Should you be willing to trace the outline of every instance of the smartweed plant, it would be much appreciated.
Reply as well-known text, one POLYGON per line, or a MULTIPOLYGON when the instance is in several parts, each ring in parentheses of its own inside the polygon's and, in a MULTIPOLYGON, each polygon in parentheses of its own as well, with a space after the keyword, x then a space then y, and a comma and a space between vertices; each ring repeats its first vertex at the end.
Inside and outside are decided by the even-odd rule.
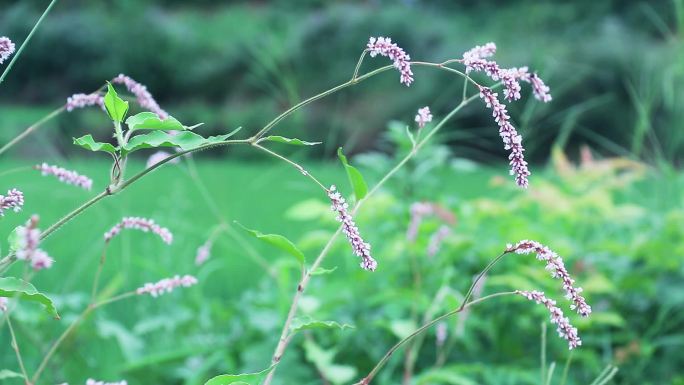
MULTIPOLYGON (((528 188, 530 173, 524 154, 523 140, 512 122, 506 105, 520 99, 523 91, 522 83, 529 84, 534 97, 544 103, 552 101, 549 89, 538 75, 526 67, 504 68, 492 59, 496 51, 494 42, 478 46, 457 57, 437 62, 412 60, 408 53, 388 37, 371 37, 364 47, 349 80, 295 104, 251 134, 240 136, 243 132, 239 127, 218 136, 204 137, 192 130, 200 125, 185 125, 163 110, 145 86, 126 75, 118 75, 92 93, 77 93, 67 98, 66 103, 34 124, 0 149, 0 155, 48 121, 63 113, 73 113, 82 108, 93 107, 102 109, 112 122, 112 140, 99 141, 90 134, 74 139, 74 144, 85 150, 100 153, 112 159, 107 186, 94 186, 90 178, 80 173, 44 163, 35 166, 35 170, 43 175, 86 190, 100 190, 94 196, 42 230, 38 214, 31 213, 25 224, 16 228, 9 236, 9 252, 0 261, 0 309, 12 339, 11 344, 17 360, 16 376, 21 377, 27 385, 40 383, 48 365, 67 337, 74 333, 93 311, 112 303, 148 295, 156 297, 180 288, 189 288, 199 281, 192 275, 183 273, 151 283, 141 283, 139 287, 119 294, 100 292, 100 277, 107 259, 107 248, 113 238, 125 235, 124 230, 136 230, 150 233, 168 245, 174 241, 171 231, 149 218, 125 217, 103 232, 100 262, 94 275, 89 304, 50 346, 37 368, 26 368, 13 325, 12 309, 29 301, 40 303, 49 315, 59 320, 59 314, 53 301, 30 283, 32 277, 51 267, 56 257, 39 248, 43 240, 102 201, 143 180, 149 173, 166 164, 185 160, 194 166, 191 154, 220 146, 244 146, 288 164, 320 188, 320 194, 329 200, 333 215, 340 225, 315 258, 310 259, 292 242, 281 235, 265 233, 223 221, 197 251, 195 262, 199 266, 210 258, 212 243, 222 233, 238 229, 293 256, 301 268, 301 276, 293 290, 292 301, 272 356, 264 358, 264 370, 256 373, 219 375, 207 381, 206 385, 245 384, 271 384, 291 342, 302 330, 314 328, 333 328, 340 325, 331 321, 299 320, 300 302, 314 276, 325 276, 321 265, 339 236, 344 235, 361 268, 369 274, 383 274, 383 257, 375 254, 354 219, 367 202, 451 120, 466 106, 479 102, 492 116, 509 156, 510 172, 516 185, 523 189, 528 188), (411 143, 411 151, 370 187, 358 169, 351 164, 340 147, 338 154, 354 194, 352 199, 345 198, 335 186, 343 181, 323 181, 302 165, 270 148, 269 144, 275 142, 298 146, 313 146, 319 143, 274 134, 279 123, 295 112, 320 99, 390 71, 397 71, 400 83, 408 87, 416 80, 412 70, 417 66, 450 73, 463 82, 462 97, 445 116, 435 117, 428 106, 418 107, 415 118, 416 128, 405 132, 411 143), (127 165, 132 153, 148 149, 155 150, 143 171, 130 175, 127 165), (129 93, 132 101, 145 111, 134 115, 129 114, 129 102, 118 95, 117 86, 129 93), (5 276, 10 266, 19 263, 26 264, 22 278, 5 276), (388 58, 391 63, 366 72, 361 71, 369 56, 377 64, 388 58)), ((504 296, 517 296, 545 306, 559 336, 567 341, 569 349, 579 348, 582 343, 578 332, 561 308, 566 307, 584 317, 591 315, 591 309, 559 255, 539 242, 524 240, 506 246, 475 278, 468 289, 461 304, 446 313, 430 319, 392 347, 356 385, 370 385, 392 355, 408 343, 417 343, 426 331, 436 325, 439 345, 446 338, 443 321, 456 314, 467 312, 480 303, 504 296), (486 276, 503 257, 514 254, 534 255, 561 284, 569 304, 559 303, 539 291, 508 291, 482 295, 482 283, 486 276)), ((455 217, 431 202, 418 202, 411 207, 411 220, 406 236, 409 241, 415 240, 417 229, 425 216, 437 216, 444 223, 431 238, 425 257, 434 258, 443 240, 449 236, 455 217)), ((31 210, 32 205, 16 187, 1 186, 5 194, 0 196, 0 215, 18 215, 31 210)), ((0 36, 0 64, 15 54, 15 46, 9 38, 0 36)), ((40 20, 3 73, 0 81, 4 79, 38 25, 40 20)), ((86 384, 108 384, 89 378, 86 384)))

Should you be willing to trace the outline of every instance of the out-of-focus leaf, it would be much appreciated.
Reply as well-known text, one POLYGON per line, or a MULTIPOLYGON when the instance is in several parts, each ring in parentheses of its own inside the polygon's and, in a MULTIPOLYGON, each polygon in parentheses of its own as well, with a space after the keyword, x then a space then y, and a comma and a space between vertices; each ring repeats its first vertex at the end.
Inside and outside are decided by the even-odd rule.
POLYGON ((79 138, 74 138, 72 142, 76 145, 91 151, 101 151, 113 154, 116 152, 116 148, 111 144, 107 143, 97 142, 93 139, 92 135, 88 134, 79 138))
POLYGON ((170 116, 165 119, 160 119, 158 115, 152 112, 141 112, 126 119, 126 123, 130 131, 141 130, 165 130, 178 131, 191 130, 202 125, 202 123, 192 126, 185 126, 172 116, 170 116))
POLYGON ((295 138, 288 138, 280 136, 269 136, 262 139, 264 141, 270 141, 283 143, 292 145, 305 146, 309 146, 321 144, 323 142, 309 142, 305 141, 295 138))
POLYGON ((367 185, 361 173, 354 167, 349 164, 347 159, 343 152, 340 146, 337 153, 340 160, 343 164, 347 174, 350 183, 353 188, 355 197, 357 201, 361 199, 366 196, 368 190, 367 185))
POLYGON ((40 303, 50 315, 57 319, 60 318, 58 313, 52 300, 42 293, 38 292, 36 288, 29 283, 17 278, 11 277, 0 278, 0 297, 15 297, 21 300, 26 300, 40 303))
POLYGON ((390 325, 390 329, 399 339, 403 339, 407 337, 415 331, 416 331, 417 327, 414 321, 410 320, 405 320, 400 319, 391 321, 390 325))
POLYGON ((247 373, 234 375, 228 374, 221 375, 214 377, 203 384, 206 385, 258 385, 263 378, 275 367, 275 365, 259 372, 253 373, 247 373))
POLYGON ((334 220, 334 216, 331 212, 330 205, 315 199, 307 199, 296 204, 288 209, 285 214, 288 219, 298 220, 302 221, 313 220, 321 218, 329 218, 334 220))
POLYGON ((318 267, 310 272, 310 275, 314 276, 317 275, 325 275, 333 273, 336 269, 337 271, 337 266, 336 266, 331 269, 327 269, 319 266, 320 267, 318 267))
POLYGON ((108 91, 104 97, 104 101, 105 107, 109 115, 113 121, 118 122, 122 122, 124 119, 128 110, 129 106, 128 102, 120 98, 111 83, 107 82, 108 91))
POLYGON ((351 366, 334 364, 334 358, 337 351, 331 350, 325 350, 319 346, 311 339, 307 339, 304 343, 304 347, 306 359, 314 364, 327 380, 334 384, 343 384, 351 382, 357 374, 357 370, 351 366))
POLYGON ((15 372, 7 369, 3 369, 1 370, 0 371, 0 381, 2 380, 14 378, 23 378, 23 374, 15 372))
POLYGON ((237 222, 234 222, 238 225, 245 231, 253 236, 258 239, 263 241, 284 251, 295 257, 300 264, 304 264, 305 260, 305 257, 302 251, 293 244, 290 240, 283 236, 278 234, 264 234, 256 230, 250 229, 237 222))

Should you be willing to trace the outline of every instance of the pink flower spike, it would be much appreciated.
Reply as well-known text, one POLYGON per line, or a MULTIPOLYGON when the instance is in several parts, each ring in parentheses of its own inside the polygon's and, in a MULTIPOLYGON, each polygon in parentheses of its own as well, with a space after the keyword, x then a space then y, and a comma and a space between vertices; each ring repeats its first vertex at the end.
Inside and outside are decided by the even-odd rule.
POLYGON ((116 382, 110 382, 98 381, 91 378, 90 378, 86 380, 86 385, 127 385, 127 381, 123 380, 116 382))
POLYGON ((80 187, 89 191, 92 187, 92 179, 86 176, 78 174, 77 172, 68 170, 57 166, 53 166, 43 163, 34 167, 37 170, 41 171, 43 176, 52 175, 58 178, 62 182, 80 187))
POLYGON ((492 92, 491 88, 479 86, 480 96, 485 102, 487 107, 492 109, 492 115, 499 127, 499 133, 503 141, 506 150, 510 150, 509 161, 511 168, 510 174, 515 176, 516 184, 523 188, 528 188, 528 177, 530 173, 527 166, 527 162, 524 159, 524 149, 522 145, 522 138, 510 121, 505 105, 501 104, 497 98, 497 94, 492 92))
POLYGON ((387 57, 391 59, 395 68, 400 71, 400 83, 410 86, 410 84, 414 81, 410 63, 410 57, 404 50, 394 43, 392 43, 390 38, 380 37, 376 38, 371 36, 367 45, 367 49, 372 57, 379 55, 387 57))
POLYGON ((524 291, 516 290, 515 293, 523 296, 529 300, 535 301, 538 304, 543 304, 548 310, 550 312, 551 322, 557 326, 557 331, 560 337, 567 340, 569 345, 569 349, 571 350, 581 345, 581 340, 578 335, 577 329, 570 324, 569 319, 565 317, 561 309, 556 306, 556 302, 544 296, 544 292, 534 291, 524 291))
POLYGON ((496 46, 494 42, 489 42, 481 46, 477 46, 464 53, 463 56, 464 60, 469 60, 480 59, 493 56, 496 51, 496 46))
POLYGON ((105 242, 109 242, 113 238, 120 233, 122 229, 136 229, 145 232, 151 232, 157 234, 166 244, 171 244, 173 240, 173 235, 168 229, 160 226, 153 221, 155 220, 139 217, 124 217, 121 222, 112 227, 109 231, 104 234, 105 242))
POLYGON ((46 252, 38 248, 41 233, 37 226, 40 218, 36 215, 33 215, 29 220, 25 226, 18 227, 16 231, 17 241, 17 250, 15 251, 15 255, 18 260, 23 260, 29 263, 33 269, 37 271, 50 268, 54 261, 46 252))
POLYGON ((8 308, 8 299, 5 297, 0 297, 0 312, 6 312, 8 308))
POLYGON ((137 295, 149 294, 153 297, 157 297, 165 293, 168 293, 172 291, 177 287, 189 287, 194 285, 198 282, 196 278, 190 275, 185 275, 182 277, 177 275, 172 278, 166 278, 154 283, 146 283, 135 291, 137 295))
POLYGON ((98 93, 88 94, 79 93, 68 97, 65 107, 68 112, 70 112, 74 110, 96 105, 103 109, 104 109, 104 97, 98 93))
POLYGON ((442 225, 430 238, 429 243, 427 249, 427 254, 430 258, 435 256, 439 250, 443 241, 450 235, 451 231, 450 226, 442 225))
POLYGON ((23 193, 19 190, 14 188, 7 191, 7 195, 0 195, 0 217, 4 215, 4 211, 11 209, 15 212, 19 212, 24 204, 24 197, 23 193))
POLYGON ((129 77, 123 74, 120 74, 112 80, 113 83, 125 85, 129 92, 131 92, 136 98, 138 104, 143 108, 158 115, 159 118, 163 120, 169 117, 169 114, 161 108, 152 95, 147 89, 148 88, 129 77))
POLYGON ((562 287, 566 294, 566 298, 572 301, 571 309, 575 311, 582 316, 586 317, 590 315, 592 310, 584 298, 581 294, 582 288, 574 286, 575 281, 568 272, 561 257, 547 247, 535 241, 523 240, 514 245, 508 245, 506 251, 509 252, 514 252, 518 254, 528 254, 537 253, 537 259, 546 263, 546 269, 551 272, 552 277, 562 280, 562 287))
POLYGON ((415 116, 415 120, 418 124, 420 130, 421 129, 429 122, 431 122, 433 117, 429 108, 428 106, 419 109, 417 115, 415 116))
POLYGON ((416 239, 420 225, 425 217, 434 213, 434 205, 430 203, 426 202, 416 202, 411 205, 410 210, 411 217, 409 225, 407 231, 406 237, 409 242, 414 242, 416 239))
POLYGON ((377 267, 377 262, 370 254, 371 245, 365 242, 360 235, 359 231, 351 215, 348 211, 348 205, 340 193, 336 191, 336 188, 333 184, 328 191, 328 195, 331 201, 331 210, 337 213, 337 220, 342 223, 343 232, 347 238, 352 247, 354 254, 362 259, 360 265, 364 270, 375 271, 377 267))
POLYGON ((1 64, 9 58, 15 51, 15 44, 8 38, 4 36, 3 36, 1 37, 0 38, 0 64, 1 64))
POLYGON ((195 265, 199 266, 203 264, 209 259, 211 251, 212 244, 209 240, 207 242, 200 246, 197 250, 195 261, 195 265))

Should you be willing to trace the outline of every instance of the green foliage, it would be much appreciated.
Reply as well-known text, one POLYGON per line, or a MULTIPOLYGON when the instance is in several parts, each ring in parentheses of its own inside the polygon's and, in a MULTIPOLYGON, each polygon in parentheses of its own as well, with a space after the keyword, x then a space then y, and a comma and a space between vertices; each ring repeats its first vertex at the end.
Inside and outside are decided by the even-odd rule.
POLYGON ((197 127, 202 126, 199 124, 192 126, 185 126, 172 116, 170 116, 163 120, 158 117, 157 114, 150 112, 141 112, 126 119, 126 124, 130 131, 143 130, 157 130, 176 131, 191 130, 197 127))
POLYGON ((101 151, 106 152, 112 154, 116 153, 117 149, 109 143, 96 142, 93 138, 91 134, 89 134, 82 137, 73 139, 73 143, 76 145, 91 151, 101 151))
POLYGON ((133 137, 123 146, 122 151, 124 154, 133 152, 141 149, 165 147, 177 147, 185 151, 194 149, 202 146, 217 145, 221 144, 230 137, 230 134, 213 136, 206 138, 192 132, 187 131, 183 131, 173 135, 163 131, 153 131, 149 133, 137 135, 133 137))
POLYGON ((258 385, 263 378, 272 370, 273 370, 275 366, 271 367, 256 373, 250 373, 234 375, 224 374, 226 375, 220 375, 213 378, 206 382, 205 385, 258 385))
POLYGON ((111 119, 115 122, 122 123, 125 117, 129 107, 129 103, 120 98, 111 83, 107 82, 107 92, 104 98, 104 102, 106 110, 111 119))
POLYGON ((350 165, 346 157, 343 153, 341 146, 337 152, 338 157, 342 163, 346 171, 349 182, 353 189, 355 197, 357 201, 363 199, 366 195, 368 191, 367 185, 361 173, 354 167, 350 165))
POLYGON ((0 297, 15 297, 22 300, 36 302, 42 305, 47 313, 57 319, 60 318, 56 308, 52 300, 44 294, 40 292, 32 285, 24 280, 12 277, 0 277, 0 297))
POLYGON ((254 237, 279 249, 293 256, 302 266, 305 262, 305 257, 303 252, 292 242, 282 235, 276 234, 264 234, 256 230, 254 230, 244 227, 241 223, 236 222, 237 225, 246 232, 254 237))
POLYGON ((290 329, 291 333, 294 333, 305 330, 326 329, 336 329, 343 330, 349 328, 353 330, 354 326, 346 324, 341 324, 337 322, 333 321, 323 321, 311 319, 309 316, 304 318, 295 318, 292 322, 290 329))
POLYGON ((283 143, 292 145, 301 146, 309 146, 321 144, 321 142, 311 142, 303 141, 299 139, 295 138, 288 138, 280 136, 276 136, 272 135, 273 136, 268 136, 261 139, 265 141, 270 141, 283 143))

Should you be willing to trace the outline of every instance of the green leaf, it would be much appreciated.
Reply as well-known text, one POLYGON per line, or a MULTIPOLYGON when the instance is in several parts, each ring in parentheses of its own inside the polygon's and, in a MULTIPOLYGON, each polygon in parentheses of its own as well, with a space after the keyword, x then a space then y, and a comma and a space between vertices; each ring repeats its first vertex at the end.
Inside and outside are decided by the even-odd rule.
POLYGON ((324 321, 314 320, 308 317, 303 318, 295 318, 292 322, 290 329, 291 333, 294 333, 302 330, 321 329, 337 329, 341 330, 348 329, 352 329, 355 327, 353 325, 345 324, 341 324, 335 321, 324 321))
POLYGON ((20 373, 15 372, 7 369, 4 369, 0 370, 0 380, 3 380, 13 378, 24 378, 24 376, 20 373))
POLYGON ((330 274, 336 270, 337 270, 337 266, 336 266, 331 269, 321 268, 323 267, 318 267, 310 272, 310 275, 314 276, 317 275, 325 275, 330 274))
POLYGON ((163 147, 178 147, 185 151, 197 148, 206 145, 219 144, 226 140, 231 134, 222 135, 205 138, 192 132, 186 131, 178 132, 175 136, 163 131, 154 131, 149 133, 135 136, 122 148, 125 153, 130 153, 140 149, 163 147))
POLYGON ((258 231, 247 228, 238 222, 234 222, 241 227, 245 231, 255 237, 290 254, 295 257, 300 264, 304 264, 305 260, 305 257, 302 251, 298 248, 289 240, 285 237, 281 235, 275 234, 264 234, 258 231))
POLYGON ((295 138, 288 138, 280 136, 269 136, 262 139, 264 141, 271 141, 283 143, 292 145, 305 146, 309 146, 321 144, 323 142, 311 142, 303 141, 299 139, 295 138))
POLYGON ((29 283, 13 277, 6 277, 4 278, 0 278, 0 297, 15 297, 24 300, 37 302, 43 305, 46 311, 56 319, 60 318, 58 313, 51 299, 45 295, 37 291, 35 287, 29 283))
POLYGON ((9 249, 10 253, 14 253, 21 247, 20 244, 20 238, 18 234, 18 230, 23 227, 25 226, 16 226, 9 235, 8 237, 8 241, 9 249))
POLYGON ((275 365, 259 372, 253 373, 249 373, 233 375, 227 374, 217 376, 207 381, 204 385, 244 385, 242 384, 251 385, 258 385, 261 381, 275 366, 275 365))
POLYGON ((93 139, 92 135, 88 134, 79 138, 74 138, 72 142, 76 145, 91 151, 100 151, 107 152, 113 155, 116 151, 116 148, 112 144, 108 143, 97 142, 93 139))
POLYGON ((318 345, 311 339, 304 340, 304 349, 306 359, 314 364, 319 371, 333 384, 345 384, 351 382, 357 373, 357 370, 351 366, 335 364, 334 359, 337 351, 333 349, 328 350, 324 349, 318 345))
POLYGON ((343 153, 341 146, 338 150, 338 156, 340 160, 343 164, 345 168, 349 181, 353 188, 355 197, 357 201, 361 199, 366 196, 368 190, 367 185, 361 173, 355 168, 349 164, 347 158, 343 153))
POLYGON ((120 98, 111 83, 107 82, 108 91, 104 98, 105 107, 109 115, 113 121, 118 122, 122 122, 125 117, 129 107, 128 102, 120 98))
POLYGON ((142 112, 126 119, 126 123, 130 131, 141 130, 167 130, 178 131, 191 130, 202 125, 202 123, 192 126, 185 126, 176 119, 170 116, 163 120, 158 117, 158 115, 152 112, 142 112))

